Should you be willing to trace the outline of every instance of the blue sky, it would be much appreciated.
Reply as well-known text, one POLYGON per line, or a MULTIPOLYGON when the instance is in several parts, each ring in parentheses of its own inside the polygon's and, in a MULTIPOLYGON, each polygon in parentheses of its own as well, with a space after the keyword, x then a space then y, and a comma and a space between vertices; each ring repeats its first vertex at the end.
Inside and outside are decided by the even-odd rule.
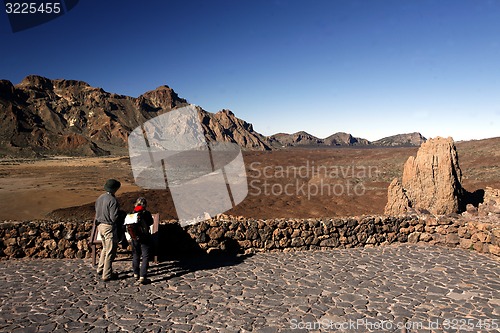
POLYGON ((19 83, 25 75, 34 74, 48 77, 81 80, 110 92, 136 96, 166 83, 181 96, 211 112, 226 108, 233 110, 237 116, 254 124, 255 130, 266 135, 304 130, 320 138, 341 131, 372 140, 395 134, 419 131, 426 137, 451 136, 458 140, 500 137, 500 1, 427 0, 305 1, 184 0, 174 1, 80 0, 79 4, 66 14, 50 22, 28 30, 12 33, 3 10, 0 16, 0 35, 3 50, 0 57, 0 78, 19 83))

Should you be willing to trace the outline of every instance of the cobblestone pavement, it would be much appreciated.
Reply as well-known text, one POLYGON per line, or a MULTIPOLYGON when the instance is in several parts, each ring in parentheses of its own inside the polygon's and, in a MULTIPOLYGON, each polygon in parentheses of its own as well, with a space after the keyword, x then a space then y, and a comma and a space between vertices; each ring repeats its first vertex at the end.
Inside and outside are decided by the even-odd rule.
POLYGON ((401 245, 397 246, 309 252, 269 253, 237 258, 208 257, 188 260, 163 262, 150 267, 151 285, 137 286, 132 276, 130 259, 115 262, 115 270, 120 273, 119 281, 101 282, 88 260, 13 260, 0 262, 0 332, 7 332, 250 332, 314 332, 325 331, 350 332, 499 332, 500 318, 500 262, 495 258, 468 251, 438 247, 401 245), (398 328, 404 324, 408 329, 398 328))

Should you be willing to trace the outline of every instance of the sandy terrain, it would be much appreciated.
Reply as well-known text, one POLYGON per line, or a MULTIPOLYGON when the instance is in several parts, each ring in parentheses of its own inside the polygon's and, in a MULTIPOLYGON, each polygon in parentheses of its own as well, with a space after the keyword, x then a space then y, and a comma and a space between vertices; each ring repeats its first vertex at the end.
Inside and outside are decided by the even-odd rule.
POLYGON ((0 219, 4 220, 9 219, 20 220, 44 218, 47 214, 55 209, 84 204, 92 201, 102 192, 102 186, 108 177, 118 177, 122 182, 122 193, 128 191, 136 191, 140 189, 133 184, 128 162, 122 158, 54 158, 43 160, 24 160, 4 159, 0 160, 0 219))
MULTIPOLYGON (((336 148, 332 149, 298 149, 268 152, 245 152, 244 156, 249 186, 249 194, 241 204, 231 210, 228 214, 259 218, 288 217, 313 217, 338 216, 382 213, 387 199, 386 190, 389 183, 394 177, 401 175, 403 166, 408 156, 416 154, 417 148, 336 148)), ((123 185, 117 195, 123 207, 128 211, 141 189, 134 185, 129 159, 125 157, 102 158, 56 158, 38 161, 5 159, 0 161, 0 220, 22 220, 43 218, 56 209, 51 217, 85 219, 93 217, 93 203, 102 190, 105 180, 112 177, 120 180, 123 185)), ((459 143, 457 145, 463 176, 463 186, 470 191, 489 186, 500 188, 500 138, 459 143)), ((142 190, 141 194, 149 198, 151 211, 160 212, 162 219, 176 218, 174 206, 168 191, 142 190)))

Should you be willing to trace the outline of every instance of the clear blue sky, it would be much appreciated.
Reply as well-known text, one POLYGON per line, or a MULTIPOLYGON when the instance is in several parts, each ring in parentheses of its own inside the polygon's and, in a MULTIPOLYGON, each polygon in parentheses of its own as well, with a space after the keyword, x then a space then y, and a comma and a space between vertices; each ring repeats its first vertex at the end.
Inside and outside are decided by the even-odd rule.
POLYGON ((171 1, 81 0, 77 6, 63 16, 43 25, 17 33, 11 33, 4 10, 0 15, 0 34, 2 49, 0 60, 0 77, 18 84, 28 73, 49 77, 82 80, 111 92, 136 96, 164 84, 170 85, 181 97, 212 112, 228 107, 239 117, 254 124, 256 130, 265 135, 303 130, 322 138, 340 130, 371 140, 399 133, 418 131, 427 137, 452 136, 457 140, 486 138, 500 135, 500 0, 441 0, 291 1, 281 0, 253 1, 185 0, 171 1))

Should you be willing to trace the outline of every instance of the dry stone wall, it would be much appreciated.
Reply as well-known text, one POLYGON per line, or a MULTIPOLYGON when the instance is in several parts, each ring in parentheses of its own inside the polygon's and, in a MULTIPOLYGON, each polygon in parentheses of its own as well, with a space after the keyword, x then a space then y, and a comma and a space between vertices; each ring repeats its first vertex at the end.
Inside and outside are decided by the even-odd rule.
POLYGON ((90 248, 88 242, 92 227, 92 221, 80 222, 60 222, 41 220, 36 221, 24 222, 6 222, 0 223, 0 258, 19 258, 23 257, 44 258, 82 258, 89 257, 90 248))
MULTIPOLYGON (((428 214, 419 214, 395 216, 367 216, 331 219, 286 219, 258 220, 223 216, 182 229, 177 225, 173 228, 160 228, 161 246, 171 245, 168 251, 182 249, 181 244, 176 244, 182 237, 178 232, 185 233, 182 242, 191 241, 200 249, 208 253, 218 252, 249 253, 272 251, 288 251, 342 248, 382 246, 395 243, 416 243, 457 247, 500 256, 500 215, 490 212, 486 206, 479 209, 471 209, 462 215, 446 216, 436 216, 428 214)), ((8 222, 0 223, 0 259, 25 257, 40 258, 90 258, 90 248, 88 241, 92 226, 92 221, 78 222, 31 221, 33 222, 8 222)), ((185 247, 182 254, 191 254, 193 248, 185 247)), ((171 222, 163 227, 175 226, 171 222)))
POLYGON ((333 219, 291 219, 259 220, 227 218, 205 222, 189 227, 187 231, 203 250, 208 252, 237 250, 244 253, 251 253, 269 251, 283 251, 382 246, 395 243, 416 243, 457 247, 500 256, 500 220, 496 217, 487 217, 469 219, 465 216, 404 215, 395 217, 385 216, 369 216, 333 219))

